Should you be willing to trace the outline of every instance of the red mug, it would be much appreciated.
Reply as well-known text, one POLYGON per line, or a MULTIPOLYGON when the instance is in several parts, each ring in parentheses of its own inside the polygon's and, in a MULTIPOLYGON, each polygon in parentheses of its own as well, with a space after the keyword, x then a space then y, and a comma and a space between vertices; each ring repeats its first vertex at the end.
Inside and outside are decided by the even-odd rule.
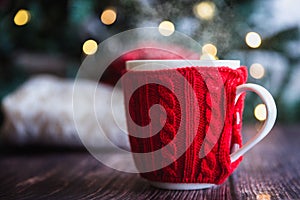
POLYGON ((126 117, 131 150, 137 169, 142 177, 149 181, 154 186, 165 189, 187 190, 208 188, 223 183, 236 168, 242 159, 242 155, 265 137, 270 131, 275 123, 277 112, 275 103, 271 95, 266 89, 259 85, 246 83, 247 75, 246 67, 241 67, 239 61, 233 60, 200 61, 196 60, 136 60, 126 62, 127 73, 122 78, 125 99, 126 117), (258 94, 266 106, 267 118, 261 130, 243 146, 241 136, 243 105, 246 91, 252 91, 258 94))

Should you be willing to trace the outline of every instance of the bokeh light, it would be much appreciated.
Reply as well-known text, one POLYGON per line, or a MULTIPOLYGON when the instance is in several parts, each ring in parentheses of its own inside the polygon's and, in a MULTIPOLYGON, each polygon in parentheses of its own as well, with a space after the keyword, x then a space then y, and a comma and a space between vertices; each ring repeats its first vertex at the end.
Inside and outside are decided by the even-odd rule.
POLYGON ((111 9, 107 9, 103 11, 100 18, 102 23, 106 25, 110 25, 114 23, 115 22, 117 17, 117 13, 115 9, 109 8, 111 9))
POLYGON ((212 55, 208 53, 205 53, 200 56, 200 60, 216 60, 217 58, 217 57, 212 55))
POLYGON ((211 44, 205 44, 202 48, 202 53, 205 54, 209 54, 213 56, 216 56, 217 54, 217 49, 215 45, 211 44))
POLYGON ((194 6, 194 14, 200 19, 206 20, 210 20, 214 17, 215 13, 215 4, 213 2, 209 1, 203 1, 194 6))
POLYGON ((258 33, 254 32, 250 32, 246 34, 245 40, 247 45, 252 48, 257 48, 261 45, 262 41, 261 37, 258 33))
POLYGON ((161 35, 165 36, 169 36, 173 34, 175 30, 175 27, 173 23, 169 21, 164 21, 160 23, 158 29, 159 27, 159 31, 161 35))
POLYGON ((19 26, 22 26, 26 24, 30 21, 31 17, 30 13, 29 11, 24 9, 20 9, 16 14, 14 18, 14 23, 19 26))
POLYGON ((257 120, 262 121, 266 120, 267 114, 266 108, 265 104, 259 104, 255 107, 254 111, 254 115, 257 120))
POLYGON ((85 41, 82 47, 83 52, 88 55, 90 55, 94 54, 97 50, 98 46, 97 42, 91 39, 90 39, 86 41, 85 41))
POLYGON ((256 196, 256 200, 271 200, 271 196, 272 195, 268 194, 264 193, 266 194, 257 194, 256 196))
POLYGON ((265 74, 265 70, 263 66, 264 65, 262 65, 258 63, 255 63, 251 65, 250 68, 250 74, 253 78, 257 79, 261 79, 264 75, 265 74))

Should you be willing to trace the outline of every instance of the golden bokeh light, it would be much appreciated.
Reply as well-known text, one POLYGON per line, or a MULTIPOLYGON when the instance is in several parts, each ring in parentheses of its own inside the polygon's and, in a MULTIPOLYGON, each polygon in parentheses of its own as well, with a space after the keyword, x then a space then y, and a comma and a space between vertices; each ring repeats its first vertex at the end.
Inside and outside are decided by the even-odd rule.
POLYGON ((217 54, 217 49, 215 45, 211 44, 205 44, 202 48, 202 53, 205 54, 209 54, 213 56, 216 56, 217 54))
POLYGON ((97 50, 98 46, 97 42, 91 39, 90 39, 86 41, 85 41, 82 47, 83 52, 88 55, 90 55, 94 54, 97 50))
POLYGON ((204 53, 200 56, 200 60, 217 60, 217 57, 212 55, 208 53, 204 53))
POLYGON ((29 11, 24 9, 20 9, 16 14, 14 18, 14 23, 19 26, 22 26, 26 24, 30 21, 31 17, 30 13, 29 11))
POLYGON ((100 17, 102 23, 106 25, 110 25, 114 23, 115 22, 117 17, 117 13, 115 9, 109 8, 111 9, 107 9, 103 11, 100 17))
POLYGON ((159 27, 159 30, 160 34, 164 36, 168 36, 172 35, 175 31, 175 27, 173 23, 169 21, 164 21, 160 23, 158 29, 159 27))
POLYGON ((257 79, 261 79, 264 75, 265 74, 265 70, 263 66, 264 65, 262 65, 258 63, 255 63, 251 65, 250 68, 250 74, 253 78, 257 79))
POLYGON ((262 41, 261 37, 258 33, 254 32, 250 32, 246 34, 245 41, 248 46, 252 48, 257 48, 261 45, 262 41))
POLYGON ((269 194, 257 194, 256 196, 256 200, 271 200, 271 195, 269 194))
POLYGON ((267 113, 265 104, 259 104, 255 107, 254 111, 254 115, 257 120, 262 121, 266 120, 267 116, 267 113))
POLYGON ((200 19, 206 20, 210 20, 214 17, 216 8, 214 3, 210 1, 203 1, 194 6, 194 14, 200 19))

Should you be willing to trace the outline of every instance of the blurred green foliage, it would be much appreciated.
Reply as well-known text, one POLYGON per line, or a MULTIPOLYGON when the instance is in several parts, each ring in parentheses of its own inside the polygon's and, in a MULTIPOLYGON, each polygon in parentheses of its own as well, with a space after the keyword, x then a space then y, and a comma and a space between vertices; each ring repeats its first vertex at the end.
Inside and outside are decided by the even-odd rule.
MULTIPOLYGON (((253 23, 252 16, 256 14, 261 1, 257 0, 233 0, 213 1, 219 11, 214 19, 209 21, 201 21, 194 16, 193 5, 201 1, 173 0, 169 1, 157 0, 148 0, 144 1, 128 0, 116 1, 104 0, 100 1, 66 0, 55 1, 47 0, 40 1, 34 0, 16 0, 12 1, 6 0, 0 0, 0 91, 0 98, 11 91, 30 76, 29 72, 19 67, 14 61, 15 53, 20 51, 62 55, 73 61, 72 65, 79 66, 83 57, 81 48, 82 44, 86 39, 93 38, 100 42, 115 34, 129 29, 158 23, 163 20, 172 20, 175 24, 180 23, 185 19, 196 27, 188 34, 197 41, 207 40, 216 44, 220 44, 218 48, 218 57, 224 60, 229 53, 237 51, 248 52, 257 51, 248 47, 244 41, 244 36, 247 31, 259 29, 258 24, 253 23), (118 12, 118 19, 113 25, 105 26, 99 20, 100 13, 107 7, 115 7, 118 12), (18 27, 13 22, 14 16, 19 9, 28 9, 31 14, 31 22, 23 26, 18 27)), ((285 58, 288 68, 282 81, 279 85, 278 91, 274 96, 279 108, 279 120, 284 122, 300 120, 300 100, 293 106, 287 106, 282 96, 288 85, 292 75, 299 62, 300 55, 292 55, 287 47, 290 43, 299 39, 299 27, 289 27, 263 39, 260 51, 275 52, 285 58)), ((258 102, 256 95, 250 95, 246 102, 258 102)), ((250 119, 253 108, 249 106, 245 116, 250 119)), ((259 83, 263 84, 269 80, 264 80, 259 83)))

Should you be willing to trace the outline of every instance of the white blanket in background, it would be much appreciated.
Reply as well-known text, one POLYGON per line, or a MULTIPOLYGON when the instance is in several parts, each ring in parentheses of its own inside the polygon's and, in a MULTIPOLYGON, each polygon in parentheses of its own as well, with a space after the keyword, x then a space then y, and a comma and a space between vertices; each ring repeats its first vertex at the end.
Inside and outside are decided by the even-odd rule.
MULTIPOLYGON (((73 118, 72 101, 73 89, 74 81, 59 78, 48 75, 41 75, 31 79, 14 92, 5 97, 2 102, 2 107, 5 116, 5 120, 1 130, 1 134, 2 138, 16 144, 41 144, 77 147, 83 145, 78 136, 73 118)), ((124 147, 128 147, 128 140, 127 136, 116 124, 111 112, 111 105, 110 96, 112 89, 110 86, 104 86, 95 91, 95 83, 87 80, 79 80, 77 88, 83 91, 81 96, 77 97, 80 103, 80 115, 76 118, 81 120, 76 125, 79 130, 84 143, 90 147, 107 147, 105 140, 99 140, 99 130, 98 123, 94 120, 90 120, 90 116, 96 115, 98 120, 103 120, 101 128, 105 134, 114 144, 124 147), (98 106, 95 106, 94 113, 89 111, 92 109, 84 109, 94 105, 94 96, 90 93, 94 94, 98 106), (97 140, 95 138, 98 133, 97 140)), ((125 116, 122 91, 117 90, 116 97, 121 100, 113 108, 119 111, 114 116, 121 127, 126 127, 125 116)))

